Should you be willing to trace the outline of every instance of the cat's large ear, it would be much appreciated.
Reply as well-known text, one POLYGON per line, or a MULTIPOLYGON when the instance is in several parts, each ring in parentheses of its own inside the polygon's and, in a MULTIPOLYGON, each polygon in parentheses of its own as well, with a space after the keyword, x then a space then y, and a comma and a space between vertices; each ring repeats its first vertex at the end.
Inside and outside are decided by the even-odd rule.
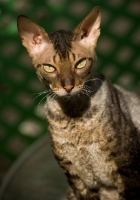
POLYGON ((100 25, 101 19, 100 8, 98 7, 94 7, 91 11, 84 19, 76 28, 74 31, 74 35, 73 39, 74 41, 78 41, 84 45, 88 47, 93 46, 91 47, 95 47, 96 45, 97 40, 100 34, 100 25))
POLYGON ((49 43, 50 43, 50 40, 48 35, 43 28, 38 25, 32 21, 27 17, 23 15, 20 15, 17 20, 17 24, 19 33, 22 40, 22 44, 26 47, 30 55, 33 55, 38 53, 42 50, 43 50, 45 46, 49 43))

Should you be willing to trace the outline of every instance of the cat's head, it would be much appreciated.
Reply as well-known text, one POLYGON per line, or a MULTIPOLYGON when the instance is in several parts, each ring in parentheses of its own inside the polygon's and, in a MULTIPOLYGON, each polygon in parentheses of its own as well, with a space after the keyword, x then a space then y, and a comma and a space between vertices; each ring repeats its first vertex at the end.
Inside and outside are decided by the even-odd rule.
POLYGON ((48 85, 54 93, 55 93, 59 96, 72 95, 77 93, 81 91, 86 81, 90 75, 93 68, 93 65, 96 59, 95 47, 96 47, 97 40, 100 34, 100 25, 101 17, 99 7, 94 7, 91 11, 85 18, 76 28, 74 31, 65 31, 61 30, 50 34, 46 33, 44 29, 35 23, 25 16, 22 15, 18 17, 18 29, 20 36, 22 40, 22 44, 26 47, 32 60, 32 62, 40 79, 48 85))

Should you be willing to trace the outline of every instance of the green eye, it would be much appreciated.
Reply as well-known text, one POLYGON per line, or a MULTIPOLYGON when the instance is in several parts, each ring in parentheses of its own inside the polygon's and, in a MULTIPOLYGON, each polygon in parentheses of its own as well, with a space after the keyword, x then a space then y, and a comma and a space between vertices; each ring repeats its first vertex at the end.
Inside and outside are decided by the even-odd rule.
POLYGON ((44 70, 49 73, 51 73, 55 71, 55 68, 52 66, 48 64, 43 64, 44 70))
POLYGON ((86 61, 87 63, 86 59, 83 59, 79 61, 76 67, 77 69, 81 69, 85 67, 86 65, 86 61))

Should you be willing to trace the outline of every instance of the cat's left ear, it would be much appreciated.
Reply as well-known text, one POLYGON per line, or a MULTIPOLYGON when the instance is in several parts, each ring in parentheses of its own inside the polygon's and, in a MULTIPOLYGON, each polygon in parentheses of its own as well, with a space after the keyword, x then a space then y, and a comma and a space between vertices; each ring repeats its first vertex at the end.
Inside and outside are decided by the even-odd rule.
POLYGON ((48 35, 43 28, 38 25, 31 20, 27 17, 23 15, 20 15, 17 20, 18 31, 22 40, 22 44, 26 47, 30 55, 38 54, 41 51, 50 43, 50 40, 48 35))
POLYGON ((85 18, 76 28, 74 31, 74 34, 73 41, 78 41, 85 46, 89 48, 90 47, 96 47, 97 40, 100 34, 100 27, 101 17, 100 8, 98 7, 94 7, 91 11, 85 18))

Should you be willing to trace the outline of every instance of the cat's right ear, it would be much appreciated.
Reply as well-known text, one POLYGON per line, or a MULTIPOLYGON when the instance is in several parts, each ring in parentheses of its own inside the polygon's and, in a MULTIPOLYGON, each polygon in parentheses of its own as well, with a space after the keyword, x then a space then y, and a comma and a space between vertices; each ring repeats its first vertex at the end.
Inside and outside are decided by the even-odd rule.
POLYGON ((38 25, 32 21, 27 17, 23 15, 20 15, 17 20, 18 31, 20 36, 22 40, 22 44, 26 47, 30 55, 33 55, 38 53, 44 49, 50 42, 49 36, 48 35, 43 28, 38 25))

